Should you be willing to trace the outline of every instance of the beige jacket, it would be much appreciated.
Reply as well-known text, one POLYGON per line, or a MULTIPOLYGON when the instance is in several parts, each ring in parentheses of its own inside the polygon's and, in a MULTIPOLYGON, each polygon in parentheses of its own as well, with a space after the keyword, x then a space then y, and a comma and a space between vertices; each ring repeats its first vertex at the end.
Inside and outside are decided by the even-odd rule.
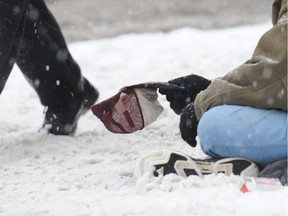
POLYGON ((199 93, 196 98, 194 104, 195 110, 198 120, 200 119, 204 112, 213 107, 224 104, 249 106, 257 108, 268 109, 277 109, 287 111, 287 0, 275 0, 273 4, 272 15, 272 19, 273 27, 262 36, 250 60, 232 71, 223 77, 215 79, 209 86, 207 89, 199 93))

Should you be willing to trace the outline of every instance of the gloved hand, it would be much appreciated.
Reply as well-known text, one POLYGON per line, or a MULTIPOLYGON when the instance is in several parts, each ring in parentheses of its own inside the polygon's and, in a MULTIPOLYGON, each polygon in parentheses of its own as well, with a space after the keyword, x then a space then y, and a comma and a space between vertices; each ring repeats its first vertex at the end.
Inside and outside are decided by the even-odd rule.
POLYGON ((196 139, 197 133, 197 131, 198 121, 195 114, 194 105, 193 103, 188 104, 183 110, 181 114, 180 120, 180 124, 179 126, 181 134, 182 139, 187 142, 187 143, 193 147, 195 147, 197 143, 196 139))
POLYGON ((194 101, 196 96, 200 91, 204 90, 210 85, 211 81, 197 75, 187 75, 189 76, 182 77, 168 81, 168 83, 170 83, 184 88, 180 90, 170 89, 159 89, 159 93, 166 95, 166 99, 170 102, 170 106, 176 114, 180 114, 181 113, 183 108, 194 101))

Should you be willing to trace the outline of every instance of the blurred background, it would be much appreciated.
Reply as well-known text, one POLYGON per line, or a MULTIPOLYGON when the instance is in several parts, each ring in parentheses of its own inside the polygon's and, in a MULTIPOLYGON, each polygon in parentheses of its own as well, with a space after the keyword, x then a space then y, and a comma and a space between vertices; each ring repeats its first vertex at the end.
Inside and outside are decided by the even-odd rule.
POLYGON ((112 37, 127 33, 153 32, 160 31, 168 31, 183 27, 194 27, 202 29, 221 28, 225 28, 240 25, 252 24, 269 21, 271 16, 271 10, 272 0, 46 0, 47 4, 59 23, 68 42, 112 37))

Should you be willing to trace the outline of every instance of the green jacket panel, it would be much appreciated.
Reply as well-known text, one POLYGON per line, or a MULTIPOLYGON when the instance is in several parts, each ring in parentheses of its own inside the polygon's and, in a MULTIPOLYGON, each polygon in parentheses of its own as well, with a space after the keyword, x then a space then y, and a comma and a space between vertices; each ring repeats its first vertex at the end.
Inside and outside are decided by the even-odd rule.
POLYGON ((198 120, 200 119, 204 112, 213 107, 224 104, 249 106, 257 108, 268 109, 277 109, 287 111, 287 0, 277 0, 273 2, 272 21, 275 25, 261 37, 251 59, 246 62, 223 77, 215 79, 209 86, 207 89, 199 93, 196 98, 194 104, 195 110, 198 120))

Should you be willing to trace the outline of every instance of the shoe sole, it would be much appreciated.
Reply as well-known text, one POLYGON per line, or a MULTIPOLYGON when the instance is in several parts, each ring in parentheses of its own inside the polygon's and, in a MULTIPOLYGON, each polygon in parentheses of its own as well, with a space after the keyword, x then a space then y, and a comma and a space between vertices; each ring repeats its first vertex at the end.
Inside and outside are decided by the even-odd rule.
POLYGON ((138 177, 143 176, 147 172, 152 173, 156 176, 161 175, 165 175, 173 173, 183 177, 187 177, 186 171, 188 170, 194 174, 194 175, 203 176, 196 163, 189 157, 181 153, 176 151, 164 150, 160 150, 143 156, 137 161, 134 172, 135 176, 138 177))
POLYGON ((154 176, 165 175, 173 173, 183 177, 187 177, 190 175, 197 175, 201 177, 204 175, 215 173, 214 174, 222 173, 226 175, 230 175, 233 174, 243 176, 257 176, 259 172, 258 166, 254 163, 248 160, 241 158, 228 158, 220 159, 216 161, 208 160, 200 160, 194 159, 185 154, 176 151, 166 150, 160 150, 149 154, 145 155, 138 160, 135 167, 134 172, 135 176, 138 177, 143 176, 146 172, 153 173, 154 176))

